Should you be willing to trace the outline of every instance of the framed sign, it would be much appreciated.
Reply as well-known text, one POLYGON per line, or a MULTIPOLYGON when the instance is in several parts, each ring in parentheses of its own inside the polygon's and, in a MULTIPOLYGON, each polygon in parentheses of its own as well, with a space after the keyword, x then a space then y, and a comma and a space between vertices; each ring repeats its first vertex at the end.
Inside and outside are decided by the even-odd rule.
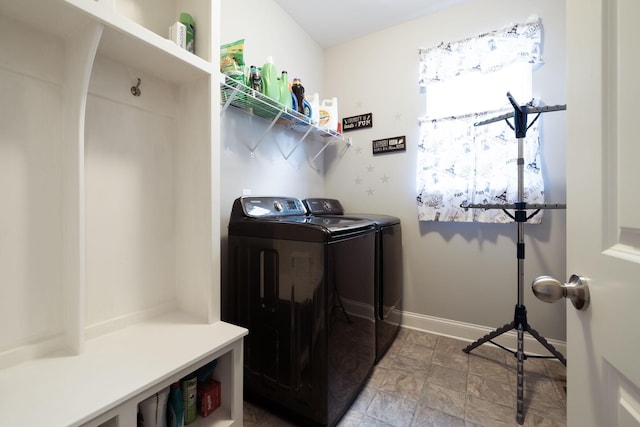
POLYGON ((372 113, 366 113, 360 115, 348 117, 342 119, 342 128, 343 132, 348 131, 355 130, 363 128, 372 128, 372 113))
POLYGON ((379 154, 398 151, 406 151, 406 136, 399 136, 397 137, 375 140, 372 142, 372 146, 373 154, 379 154))

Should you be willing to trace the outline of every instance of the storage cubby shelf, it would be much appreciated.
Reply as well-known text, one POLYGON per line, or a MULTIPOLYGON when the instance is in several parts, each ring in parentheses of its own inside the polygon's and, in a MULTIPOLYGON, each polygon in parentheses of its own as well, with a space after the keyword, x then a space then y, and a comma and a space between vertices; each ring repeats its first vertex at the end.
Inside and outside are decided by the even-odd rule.
POLYGON ((301 134, 299 141, 289 153, 283 153, 284 158, 288 159, 295 150, 309 137, 325 143, 321 149, 308 163, 312 164, 332 142, 343 142, 349 147, 351 143, 351 139, 336 131, 320 127, 308 117, 297 112, 253 89, 227 76, 220 74, 221 78, 221 116, 230 106, 241 110, 249 114, 260 117, 270 122, 266 130, 260 138, 256 141, 251 149, 252 155, 262 142, 264 137, 275 125, 282 126, 301 134))
MULTIPOLYGON (((222 357, 230 358, 224 363, 220 363, 213 373, 223 376, 223 406, 197 425, 228 425, 231 419, 229 403, 232 399, 233 385, 241 387, 242 380, 241 371, 232 369, 234 359, 241 359, 242 339, 247 333, 246 329, 223 322, 204 324, 183 313, 173 313, 87 341, 85 351, 79 356, 52 356, 24 363, 11 369, 0 371, 0 385, 16 399, 0 399, 0 412, 3 424, 14 426, 73 426, 80 425, 114 409, 129 401, 136 403, 164 388, 212 360, 222 357), (218 418, 228 423, 215 424, 218 418)), ((131 425, 135 417, 128 421, 121 419, 121 426, 131 425)))

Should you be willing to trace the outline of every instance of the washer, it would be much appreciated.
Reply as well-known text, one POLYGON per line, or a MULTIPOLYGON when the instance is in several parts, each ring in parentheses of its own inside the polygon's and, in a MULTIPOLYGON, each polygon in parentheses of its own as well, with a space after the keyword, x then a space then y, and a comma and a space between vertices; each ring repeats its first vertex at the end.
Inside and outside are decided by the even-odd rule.
POLYGON ((309 213, 315 216, 330 217, 346 217, 370 220, 374 222, 376 227, 375 276, 374 276, 376 324, 376 364, 380 361, 390 347, 397 336, 401 323, 403 283, 401 220, 393 216, 373 214, 345 213, 342 205, 339 200, 326 198, 308 198, 303 201, 309 213))
POLYGON ((374 291, 370 284, 374 279, 375 226, 372 221, 342 217, 329 218, 309 216, 301 199, 289 197, 242 197, 234 201, 229 224, 228 259, 228 279, 223 289, 226 312, 223 319, 247 328, 249 332, 244 344, 244 382, 246 398, 299 419, 303 425, 335 426, 363 387, 375 362, 375 334, 374 291))

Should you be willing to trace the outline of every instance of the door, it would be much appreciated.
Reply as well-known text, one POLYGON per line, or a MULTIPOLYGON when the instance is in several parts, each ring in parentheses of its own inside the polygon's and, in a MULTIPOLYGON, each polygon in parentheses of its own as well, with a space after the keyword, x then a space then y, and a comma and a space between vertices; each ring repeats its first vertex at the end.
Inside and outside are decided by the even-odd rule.
POLYGON ((578 274, 588 279, 592 303, 586 311, 576 311, 571 303, 567 303, 567 325, 568 425, 572 427, 640 426, 640 138, 636 130, 640 116, 640 31, 637 20, 640 15, 640 0, 567 0, 567 52, 568 56, 567 135, 567 275, 578 274))

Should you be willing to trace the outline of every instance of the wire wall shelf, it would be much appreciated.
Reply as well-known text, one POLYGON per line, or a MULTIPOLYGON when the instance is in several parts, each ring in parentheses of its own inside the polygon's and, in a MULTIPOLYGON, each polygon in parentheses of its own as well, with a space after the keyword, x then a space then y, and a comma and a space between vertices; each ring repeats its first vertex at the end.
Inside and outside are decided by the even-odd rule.
POLYGON ((293 148, 287 153, 283 152, 283 157, 287 160, 302 143, 310 138, 322 142, 323 146, 309 162, 310 166, 317 159, 332 142, 344 142, 348 148, 352 145, 351 139, 334 130, 323 128, 306 116, 281 104, 258 91, 251 88, 230 77, 221 74, 220 94, 221 98, 221 117, 230 106, 242 110, 246 113, 264 119, 270 123, 264 132, 250 148, 252 155, 264 140, 265 136, 277 125, 291 130, 301 134, 300 138, 293 148))

